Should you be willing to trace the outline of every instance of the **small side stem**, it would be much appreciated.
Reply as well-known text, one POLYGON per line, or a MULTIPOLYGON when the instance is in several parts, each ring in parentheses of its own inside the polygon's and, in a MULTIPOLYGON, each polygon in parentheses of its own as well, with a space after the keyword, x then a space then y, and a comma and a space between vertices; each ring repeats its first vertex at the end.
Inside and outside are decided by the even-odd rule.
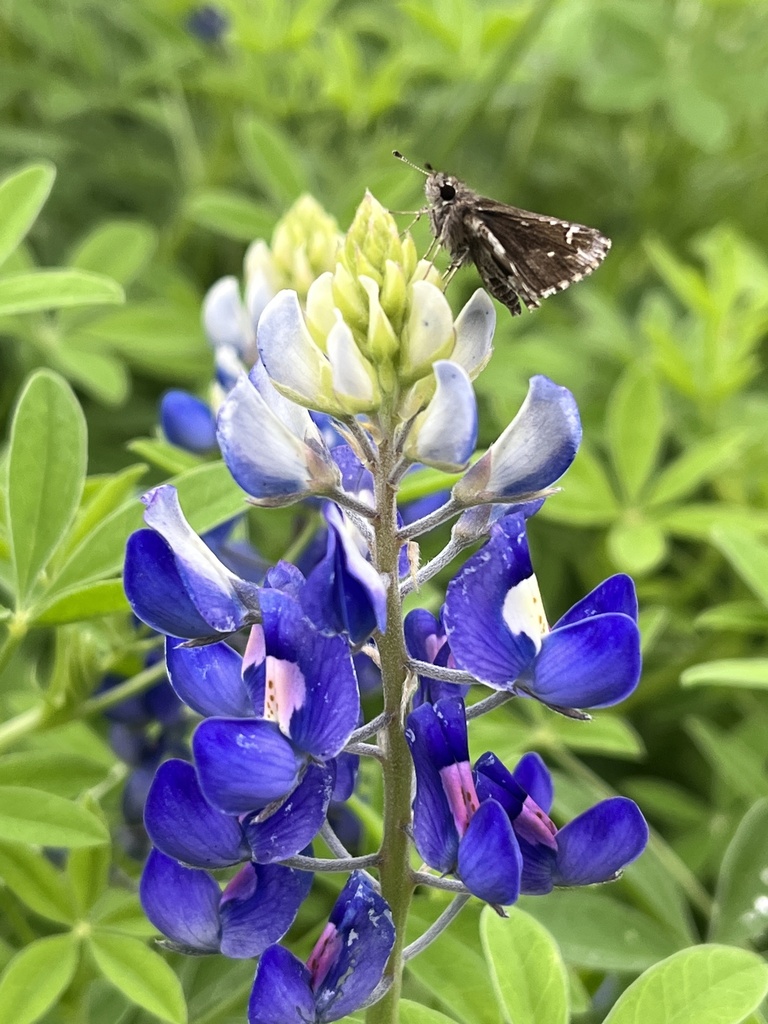
POLYGON ((396 485, 390 481, 396 454, 391 440, 382 440, 379 449, 379 460, 375 475, 376 504, 375 537, 375 562, 377 570, 390 580, 387 598, 387 630, 376 639, 380 657, 386 722, 380 735, 380 743, 386 753, 382 768, 384 796, 383 841, 381 846, 380 877, 383 895, 391 908, 396 934, 395 944, 387 966, 384 981, 392 980, 385 996, 366 1011, 366 1024, 397 1024, 402 982, 405 925, 414 887, 409 868, 409 838, 412 768, 410 753, 403 732, 403 703, 408 661, 402 625, 402 605, 397 581, 400 542, 397 535, 396 485))

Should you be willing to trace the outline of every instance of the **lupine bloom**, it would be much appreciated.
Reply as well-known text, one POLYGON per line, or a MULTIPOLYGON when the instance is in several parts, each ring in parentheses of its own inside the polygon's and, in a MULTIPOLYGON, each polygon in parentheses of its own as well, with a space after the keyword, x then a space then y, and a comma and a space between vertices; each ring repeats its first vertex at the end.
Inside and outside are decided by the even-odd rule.
POLYGON ((506 809, 523 856, 521 892, 530 895, 546 894, 556 886, 588 885, 615 880, 622 870, 642 853, 648 841, 648 827, 636 804, 627 798, 615 797, 602 801, 558 830, 548 815, 553 799, 552 778, 540 757, 533 753, 525 754, 512 773, 491 753, 486 753, 475 763, 476 790, 481 801, 495 799, 506 809))
MULTIPOLYGON (((426 609, 413 609, 406 616, 404 622, 404 631, 407 650, 412 658, 438 666, 453 669, 455 665, 442 621, 442 610, 440 621, 426 609)), ((433 704, 444 697, 465 696, 470 686, 433 679, 425 674, 419 674, 419 686, 413 698, 413 706, 417 707, 425 702, 433 704)))
POLYGON ((245 864, 222 891, 214 878, 206 872, 183 866, 157 850, 153 850, 146 862, 140 885, 140 900, 149 920, 170 940, 166 945, 178 952, 190 954, 221 953, 232 958, 250 958, 259 956, 288 931, 312 884, 312 874, 276 865, 245 864))
POLYGON ((170 485, 162 485, 146 493, 142 499, 147 507, 144 518, 150 528, 134 532, 128 541, 124 571, 124 587, 133 611, 140 619, 159 632, 186 638, 207 638, 218 633, 231 633, 256 620, 259 615, 258 587, 230 571, 188 524, 181 510, 176 489, 170 485))
POLYGON ((305 965, 286 949, 275 944, 265 951, 259 963, 248 1009, 249 1024, 327 1024, 345 1017, 363 1005, 380 982, 395 939, 395 933, 388 905, 362 874, 354 872, 344 887, 332 911, 327 925, 305 965))
POLYGON ((439 700, 435 705, 424 703, 408 716, 406 735, 416 770, 416 793, 413 805, 413 834, 417 849, 428 865, 442 873, 454 873, 474 895, 492 904, 510 905, 518 898, 522 865, 520 849, 504 806, 492 797, 480 803, 473 778, 469 758, 466 718, 462 698, 456 697, 439 700))
POLYGON ((582 433, 577 404, 571 392, 540 375, 531 378, 527 396, 517 415, 501 435, 453 488, 453 498, 462 505, 468 506, 508 499, 512 501, 548 488, 561 477, 572 463, 580 444, 582 433))
POLYGON ((435 393, 423 411, 415 418, 405 449, 406 455, 414 461, 448 472, 455 472, 465 468, 475 448, 477 437, 477 410, 473 387, 468 374, 460 364, 446 360, 438 360, 433 367, 436 384, 435 393))
POLYGON ((640 638, 637 623, 637 602, 633 583, 627 575, 617 575, 607 579, 573 607, 549 629, 536 579, 533 573, 522 515, 508 515, 492 526, 490 541, 469 559, 447 588, 444 620, 456 665, 491 687, 530 696, 558 709, 605 707, 625 699, 638 684, 641 669, 640 638))
POLYGON ((180 390, 170 390, 163 395, 160 406, 160 422, 163 433, 169 442, 176 446, 197 454, 208 454, 217 450, 215 417, 209 405, 195 396, 180 390))
POLYGON ((253 627, 244 658, 224 643, 186 649, 169 640, 167 647, 168 674, 179 697, 207 719, 198 726, 193 741, 196 769, 182 761, 169 761, 160 767, 149 795, 145 815, 146 828, 156 846, 170 856, 197 867, 227 866, 247 858, 269 863, 295 855, 318 833, 331 800, 348 798, 357 764, 341 751, 359 722, 360 707, 357 683, 348 644, 339 636, 322 636, 303 615, 295 599, 269 587, 262 592, 263 625, 253 627))

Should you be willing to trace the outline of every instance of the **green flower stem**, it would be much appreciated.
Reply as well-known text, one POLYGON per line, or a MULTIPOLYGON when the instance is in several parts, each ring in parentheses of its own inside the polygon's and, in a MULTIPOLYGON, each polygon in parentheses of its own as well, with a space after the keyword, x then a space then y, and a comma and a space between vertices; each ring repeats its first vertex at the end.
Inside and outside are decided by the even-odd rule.
POLYGON ((379 463, 375 470, 376 509, 375 534, 375 565, 389 580, 387 603, 387 630, 376 638, 380 654, 385 714, 391 716, 379 739, 386 756, 382 765, 384 800, 383 831, 380 870, 382 893, 391 908, 397 938, 385 973, 393 981, 386 995, 366 1011, 366 1024, 397 1024, 402 981, 405 928, 414 887, 409 868, 409 837, 412 767, 410 754, 403 731, 404 693, 408 659, 402 625, 402 607, 398 584, 399 543, 397 535, 396 499, 397 489, 390 482, 395 455, 390 440, 383 440, 379 447, 379 463))
POLYGON ((142 693, 160 680, 165 674, 165 663, 160 661, 109 690, 85 701, 79 705, 63 709, 52 714, 44 702, 0 724, 0 752, 12 747, 16 742, 39 729, 99 714, 129 698, 142 693))

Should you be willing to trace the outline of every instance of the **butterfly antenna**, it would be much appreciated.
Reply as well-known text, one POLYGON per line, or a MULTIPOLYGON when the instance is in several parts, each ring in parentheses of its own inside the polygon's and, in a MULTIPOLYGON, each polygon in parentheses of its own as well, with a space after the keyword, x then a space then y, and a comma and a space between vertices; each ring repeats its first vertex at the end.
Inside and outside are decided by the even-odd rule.
POLYGON ((398 150, 393 150, 392 152, 395 157, 417 171, 425 176, 429 176, 432 170, 431 165, 426 165, 427 169, 426 171, 408 159, 398 150))

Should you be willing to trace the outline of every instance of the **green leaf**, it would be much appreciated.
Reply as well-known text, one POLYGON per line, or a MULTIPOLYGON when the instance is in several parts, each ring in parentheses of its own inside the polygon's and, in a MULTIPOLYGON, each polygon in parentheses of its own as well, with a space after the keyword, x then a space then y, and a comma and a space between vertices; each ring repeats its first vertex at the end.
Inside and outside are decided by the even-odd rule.
POLYGON ((71 924, 75 918, 73 897, 64 877, 46 857, 32 849, 7 843, 0 843, 0 878, 31 910, 45 918, 63 924, 71 924))
POLYGON ((270 236, 276 219, 272 211, 239 192, 210 189, 198 192, 189 199, 185 206, 185 214, 188 219, 203 227, 238 241, 246 242, 270 236))
POLYGON ((712 503, 690 503, 680 507, 657 512, 656 521, 661 528, 681 538, 707 541, 712 537, 715 530, 719 531, 724 529, 751 532, 768 533, 768 515, 765 510, 743 506, 714 502, 712 503))
POLYGON ((707 608, 695 617, 694 628, 750 634, 768 634, 768 606, 756 600, 747 599, 727 602, 707 608))
POLYGON ((566 969, 555 941, 543 926, 528 914, 516 908, 511 909, 507 920, 502 919, 486 906, 481 917, 480 932, 485 957, 490 971, 496 997, 505 1019, 514 1024, 568 1024, 568 982, 566 969))
POLYGON ((691 666, 683 671, 680 678, 681 685, 688 687, 713 685, 764 690, 768 689, 768 658, 735 658, 733 659, 723 659, 691 666))
POLYGON ((307 178, 302 165, 302 154, 283 130, 253 115, 242 118, 236 126, 237 136, 241 151, 251 173, 259 186, 281 206, 291 203, 307 188, 307 178))
POLYGON ((104 929, 146 939, 157 936, 157 930, 148 920, 142 908, 137 894, 123 889, 110 888, 100 895, 91 909, 90 920, 104 929))
POLYGON ((38 939, 19 952, 7 966, 0 980, 0 1024, 30 1024, 44 1015, 54 1004, 73 978, 78 962, 78 945, 73 935, 69 933, 38 939))
MULTIPOLYGON (((446 1016, 438 1011, 408 1000, 401 1000, 398 1007, 400 1024, 455 1024, 454 1019, 446 1016)), ((345 1018, 351 1022, 354 1018, 345 1018)))
POLYGON ((702 945, 681 951, 649 969, 624 992, 606 1018, 604 1024, 646 1024, 650 1021, 662 1021, 666 1024, 737 1024, 758 1007, 768 989, 768 966, 754 953, 718 945, 702 945))
POLYGON ((131 383, 129 374, 125 366, 114 356, 97 351, 92 351, 87 342, 85 346, 80 345, 77 338, 69 336, 62 339, 62 343, 51 354, 51 362, 59 371, 98 401, 110 405, 118 405, 123 403, 130 393, 131 383))
POLYGON ((642 970, 676 950, 677 942, 659 923, 648 915, 609 896, 593 890, 555 890, 544 899, 522 896, 518 906, 539 920, 555 938, 566 962, 570 965, 602 971, 634 972, 642 970))
POLYGON ((715 773, 722 781, 733 795, 739 794, 751 801, 764 794, 768 788, 768 782, 762 756, 759 756, 743 742, 738 735, 732 735, 718 730, 716 726, 706 720, 691 717, 684 722, 686 730, 697 745, 715 773))
POLYGON ((768 607, 768 545, 760 542, 750 531, 718 526, 712 532, 712 541, 728 560, 739 575, 761 601, 768 607))
POLYGON ((87 620, 114 614, 130 612, 130 606, 125 595, 122 580, 106 580, 91 583, 84 586, 60 593, 52 600, 36 607, 34 611, 34 622, 38 625, 48 626, 87 620))
POLYGON ((69 264, 77 269, 99 272, 107 275, 124 286, 129 285, 147 263, 157 245, 157 231, 150 225, 139 221, 111 220, 97 226, 84 238, 79 241, 70 257, 69 264))
POLYGON ((108 769, 104 764, 95 759, 79 753, 61 751, 37 750, 27 750, 0 758, 0 786, 11 785, 43 789, 65 797, 73 797, 102 781, 108 769))
POLYGON ((715 478, 717 474, 732 463, 742 451, 748 439, 747 433, 743 429, 722 434, 687 448, 679 457, 664 467, 655 477, 647 496, 647 505, 659 505, 685 498, 704 483, 715 478))
POLYGON ((765 852, 768 847, 768 799, 762 798, 754 804, 741 821, 724 855, 717 884, 709 934, 710 941, 742 945, 759 941, 765 930, 765 915, 761 909, 768 901, 768 878, 765 872, 765 852))
MULTIPOLYGON (((479 951, 478 933, 479 913, 475 906, 467 906, 435 943, 408 963, 407 969, 432 996, 463 1024, 498 1024, 498 1012, 492 994, 491 981, 485 961, 479 951), (461 964, 461 971, 445 971, 448 964, 461 964)), ((445 899, 415 899, 409 914, 407 942, 413 941, 429 927, 446 904, 445 899)))
POLYGON ((49 195, 56 175, 56 168, 51 163, 37 163, 13 172, 0 182, 0 266, 17 247, 32 226, 49 195))
POLYGON ((45 566, 73 520, 83 488, 87 457, 87 430, 84 415, 71 389, 58 375, 42 369, 30 378, 19 399, 12 423, 8 473, 8 514, 17 582, 18 605, 23 607, 39 573, 45 566))
MULTIPOLYGON (((67 875, 80 911, 85 912, 91 908, 106 889, 112 860, 111 842, 107 841, 103 845, 71 850, 67 862, 67 875)), ((83 804, 94 816, 102 821, 107 832, 109 827, 105 814, 95 798, 89 794, 85 797, 83 804)))
POLYGON ((9 275, 0 279, 0 316, 87 305, 118 304, 124 302, 125 296, 123 290, 118 283, 103 275, 74 270, 53 269, 9 275))
POLYGON ((664 432, 664 412, 660 393, 655 377, 637 363, 628 368, 610 396, 607 412, 606 427, 607 438, 618 477, 628 498, 632 501, 638 497, 657 462, 664 432))
POLYGON ((164 1020, 177 1024, 185 1024, 188 1018, 182 987, 175 973, 159 954, 149 949, 137 938, 95 931, 91 938, 91 948, 95 962, 103 976, 133 1002, 164 1020))
POLYGON ((586 444, 582 444, 574 462, 558 485, 563 487, 563 492, 555 495, 546 502, 539 515, 551 521, 583 526, 602 526, 610 524, 617 515, 619 510, 617 502, 602 466, 586 444))
POLYGON ((128 467, 122 471, 103 476, 91 476, 87 479, 82 503, 74 524, 57 554, 57 559, 68 558, 70 553, 109 515, 134 498, 138 482, 147 473, 147 465, 140 463, 128 467))
POLYGON ((0 834, 8 841, 48 846, 75 847, 97 845, 108 841, 109 833, 101 820, 80 805, 51 793, 26 787, 12 786, 0 786, 0 834))
POLYGON ((666 539, 663 532, 656 524, 645 521, 634 521, 628 517, 610 527, 607 538, 607 545, 612 561, 618 570, 632 574, 644 575, 654 570, 663 562, 667 554, 666 539))
POLYGON ((163 471, 174 474, 178 474, 201 464, 201 457, 160 439, 150 438, 140 438, 130 442, 127 447, 132 452, 163 471))
POLYGON ((679 260, 667 246, 658 238, 645 240, 645 249, 656 271, 684 305, 706 317, 713 315, 717 312, 703 276, 688 265, 679 260))

